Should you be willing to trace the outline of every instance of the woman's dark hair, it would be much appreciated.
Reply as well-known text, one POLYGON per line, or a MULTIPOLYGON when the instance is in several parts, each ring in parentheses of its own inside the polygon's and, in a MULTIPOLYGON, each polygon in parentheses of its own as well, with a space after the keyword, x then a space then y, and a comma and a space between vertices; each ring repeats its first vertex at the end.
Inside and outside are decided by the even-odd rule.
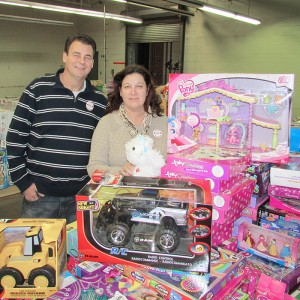
POLYGON ((108 114, 113 111, 118 110, 123 100, 120 94, 120 90, 123 81, 126 76, 132 74, 137 73, 142 75, 146 83, 148 91, 144 105, 144 108, 146 112, 150 113, 149 108, 150 106, 152 115, 162 116, 161 100, 158 94, 156 93, 154 83, 152 77, 150 73, 147 69, 140 65, 130 65, 115 75, 113 81, 112 92, 108 96, 108 105, 106 110, 108 114))
POLYGON ((84 44, 89 45, 92 47, 93 51, 93 57, 95 56, 96 50, 96 43, 93 38, 85 34, 76 34, 78 35, 70 36, 69 36, 65 42, 64 51, 64 52, 68 54, 69 50, 69 49, 71 45, 74 41, 79 41, 84 44))

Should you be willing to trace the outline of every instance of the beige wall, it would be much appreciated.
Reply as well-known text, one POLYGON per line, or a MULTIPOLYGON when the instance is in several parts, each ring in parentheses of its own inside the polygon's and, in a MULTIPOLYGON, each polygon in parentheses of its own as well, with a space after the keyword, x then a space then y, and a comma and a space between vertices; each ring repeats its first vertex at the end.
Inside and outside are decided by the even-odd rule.
POLYGON ((112 69, 116 73, 124 67, 124 65, 117 65, 113 62, 125 62, 125 25, 119 21, 106 20, 104 25, 104 19, 75 16, 65 14, 44 12, 29 12, 16 8, 5 7, 1 5, 1 14, 6 14, 65 21, 74 22, 75 26, 69 27, 27 23, 11 21, 0 20, 0 97, 19 97, 25 87, 32 80, 47 73, 55 73, 59 68, 63 66, 62 57, 64 42, 69 35, 76 33, 86 33, 90 35, 95 39, 99 53, 99 60, 98 79, 110 81, 112 69))
MULTIPOLYGON (((295 90, 293 98, 293 118, 300 115, 300 12, 300 1, 290 0, 281 1, 273 0, 252 0, 249 12, 251 16, 261 19, 263 24, 255 26, 200 11, 197 12, 195 17, 190 18, 186 30, 184 71, 186 73, 288 73, 295 74, 295 90)), ((215 2, 223 3, 226 8, 246 14, 248 14, 248 8, 249 1, 232 1, 232 3, 220 1, 208 1, 212 4, 215 2)))

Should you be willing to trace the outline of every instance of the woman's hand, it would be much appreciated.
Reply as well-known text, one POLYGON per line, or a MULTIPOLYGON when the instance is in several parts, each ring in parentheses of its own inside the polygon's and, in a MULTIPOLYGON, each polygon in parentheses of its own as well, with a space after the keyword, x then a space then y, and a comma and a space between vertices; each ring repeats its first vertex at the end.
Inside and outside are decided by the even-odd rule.
POLYGON ((135 166, 129 163, 126 163, 123 168, 119 171, 119 174, 125 176, 132 176, 135 166))

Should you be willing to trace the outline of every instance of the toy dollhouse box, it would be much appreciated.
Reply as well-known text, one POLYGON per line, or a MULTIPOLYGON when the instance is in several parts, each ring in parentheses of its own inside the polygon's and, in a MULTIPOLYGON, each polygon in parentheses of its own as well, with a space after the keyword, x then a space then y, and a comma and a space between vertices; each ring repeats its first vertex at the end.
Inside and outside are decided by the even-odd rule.
POLYGON ((210 175, 216 178, 225 180, 229 178, 229 172, 232 177, 242 171, 240 166, 249 163, 249 151, 251 161, 287 163, 289 155, 289 142, 291 111, 291 98, 294 86, 294 75, 287 74, 170 74, 169 85, 168 116, 169 120, 168 127, 168 166, 199 175, 206 176, 210 175))
POLYGON ((66 251, 66 228, 64 219, 18 219, 14 220, 0 220, 0 299, 25 299, 31 298, 38 299, 45 299, 59 290, 60 286, 60 275, 65 270, 67 258, 66 251))
POLYGON ((128 264, 136 268, 145 265, 161 268, 175 269, 188 271, 209 272, 210 262, 212 210, 209 181, 194 180, 186 181, 179 181, 155 178, 120 176, 119 181, 112 184, 107 183, 105 179, 98 183, 90 182, 82 189, 76 197, 77 201, 77 222, 79 259, 118 264, 128 264))

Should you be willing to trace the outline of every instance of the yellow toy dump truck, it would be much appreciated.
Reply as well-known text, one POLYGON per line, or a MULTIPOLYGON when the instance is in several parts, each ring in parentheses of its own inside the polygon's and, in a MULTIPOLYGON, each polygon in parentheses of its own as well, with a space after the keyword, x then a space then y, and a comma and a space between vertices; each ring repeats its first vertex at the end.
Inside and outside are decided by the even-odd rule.
MULTIPOLYGON (((31 223, 27 221, 26 227, 17 227, 13 226, 15 221, 11 223, 6 223, 7 228, 0 232, 0 286, 4 291, 22 289, 24 288, 40 289, 46 290, 51 287, 57 287, 58 275, 63 270, 65 263, 65 234, 62 226, 58 226, 50 225, 52 219, 46 219, 46 224, 39 224, 38 220, 34 226, 27 226, 31 223), (7 229, 19 234, 25 233, 23 240, 18 239, 15 241, 8 241, 7 229)), ((16 221, 21 221, 26 219, 20 219, 16 221)), ((54 223, 58 220, 52 220, 54 223)), ((2 224, 0 224, 1 229, 2 224)))

